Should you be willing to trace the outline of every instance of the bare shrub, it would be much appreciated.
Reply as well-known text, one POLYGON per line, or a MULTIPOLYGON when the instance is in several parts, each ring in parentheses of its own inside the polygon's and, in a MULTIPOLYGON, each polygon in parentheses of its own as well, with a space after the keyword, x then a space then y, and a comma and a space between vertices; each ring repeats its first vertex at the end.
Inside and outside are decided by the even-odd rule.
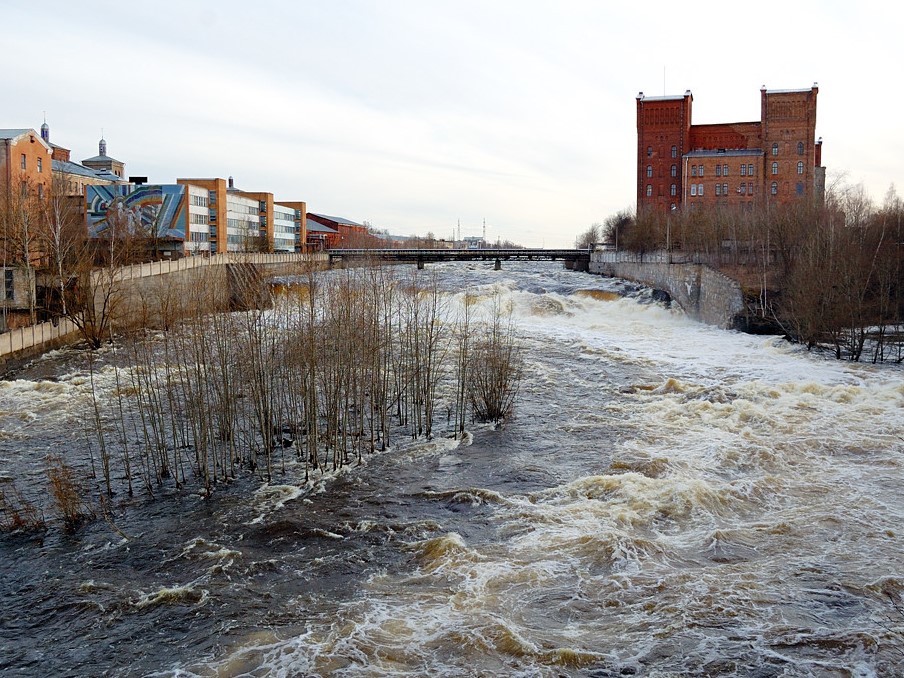
POLYGON ((25 531, 40 530, 45 528, 45 521, 43 515, 35 505, 23 498, 15 484, 9 479, 3 479, 0 483, 0 531, 11 532, 20 530, 25 531))
POLYGON ((57 510, 64 523, 65 529, 70 532, 75 531, 83 522, 94 518, 94 514, 87 505, 84 498, 86 492, 77 479, 73 468, 67 464, 58 455, 48 455, 47 460, 48 464, 47 473, 50 483, 50 489, 57 510))

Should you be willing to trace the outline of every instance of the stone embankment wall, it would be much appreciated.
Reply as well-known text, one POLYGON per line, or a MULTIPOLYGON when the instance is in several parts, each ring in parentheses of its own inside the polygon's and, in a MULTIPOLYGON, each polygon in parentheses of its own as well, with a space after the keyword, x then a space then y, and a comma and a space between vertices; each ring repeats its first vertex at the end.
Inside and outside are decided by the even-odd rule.
POLYGON ((589 268, 590 273, 628 279, 665 292, 690 316, 705 323, 725 328, 732 328, 740 326, 746 310, 743 293, 740 284, 704 264, 691 261, 675 261, 675 254, 657 253, 646 254, 642 257, 632 253, 596 252, 591 254, 589 268))
MULTIPOLYGON (((93 274, 93 286, 95 290, 95 306, 112 305, 111 314, 116 322, 124 325, 157 323, 183 301, 194 298, 202 291, 211 311, 248 307, 256 301, 248 296, 249 283, 273 276, 298 274, 310 267, 325 268, 328 264, 328 254, 227 254, 208 257, 188 257, 176 260, 151 262, 124 267, 114 271, 98 269, 93 274)), ((78 327, 70 320, 64 318, 55 323, 48 322, 0 334, 0 368, 8 359, 28 357, 79 338, 78 327)))

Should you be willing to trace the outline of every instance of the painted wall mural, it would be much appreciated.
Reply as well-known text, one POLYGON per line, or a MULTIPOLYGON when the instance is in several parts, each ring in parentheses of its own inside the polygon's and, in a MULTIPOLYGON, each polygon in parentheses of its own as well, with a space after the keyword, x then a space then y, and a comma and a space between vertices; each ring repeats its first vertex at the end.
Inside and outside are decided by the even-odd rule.
POLYGON ((112 228, 127 228, 132 234, 149 238, 184 240, 186 236, 188 220, 187 195, 186 187, 181 185, 145 185, 122 184, 118 185, 85 186, 86 211, 88 218, 89 233, 94 237, 102 236, 112 228))

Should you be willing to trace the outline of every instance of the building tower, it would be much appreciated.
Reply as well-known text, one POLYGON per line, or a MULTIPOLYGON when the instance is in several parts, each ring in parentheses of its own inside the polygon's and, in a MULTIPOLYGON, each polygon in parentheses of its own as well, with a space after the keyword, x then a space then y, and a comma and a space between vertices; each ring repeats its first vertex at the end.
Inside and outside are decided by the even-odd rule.
POLYGON ((693 95, 689 89, 682 96, 645 97, 642 91, 637 95, 637 130, 638 134, 637 169, 637 207, 668 209, 680 205, 683 174, 682 158, 689 148, 693 95))

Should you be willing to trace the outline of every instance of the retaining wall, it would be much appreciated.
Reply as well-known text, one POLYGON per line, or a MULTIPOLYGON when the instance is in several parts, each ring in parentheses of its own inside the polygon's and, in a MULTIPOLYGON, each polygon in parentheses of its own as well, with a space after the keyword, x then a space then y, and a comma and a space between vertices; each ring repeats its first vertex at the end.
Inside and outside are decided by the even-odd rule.
POLYGON ((632 253, 596 252, 591 254, 589 272, 631 280, 665 292, 690 316, 705 323, 725 328, 735 328, 745 313, 744 297, 739 283, 704 264, 691 261, 675 261, 675 256, 664 253, 652 253, 642 257, 632 253))
MULTIPOLYGON (((176 260, 151 262, 123 267, 115 271, 97 270, 92 273, 96 308, 108 303, 116 304, 111 314, 119 323, 156 322, 166 315, 169 308, 203 289, 212 310, 222 310, 248 303, 248 296, 240 293, 241 283, 252 277, 289 275, 300 272, 309 266, 326 267, 329 255, 322 254, 223 254, 210 257, 188 257, 176 260), (116 293, 104 294, 114 288, 116 293)), ((47 322, 0 334, 0 365, 12 358, 22 358, 79 339, 78 329, 71 320, 64 318, 55 323, 47 322)))

